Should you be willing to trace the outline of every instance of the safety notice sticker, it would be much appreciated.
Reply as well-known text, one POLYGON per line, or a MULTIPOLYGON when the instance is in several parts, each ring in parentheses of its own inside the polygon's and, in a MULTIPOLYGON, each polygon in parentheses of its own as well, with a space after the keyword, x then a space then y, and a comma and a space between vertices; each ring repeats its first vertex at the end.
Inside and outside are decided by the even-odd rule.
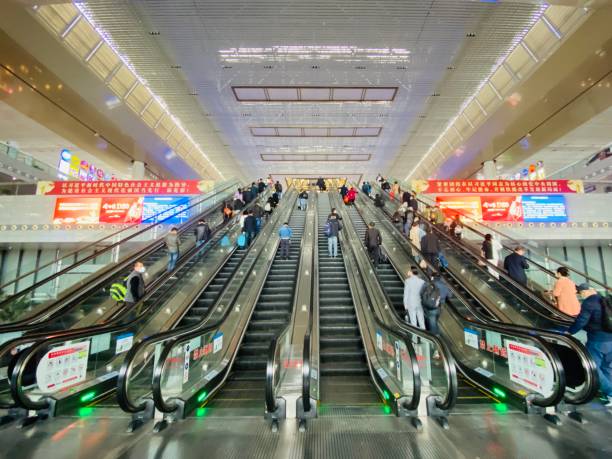
POLYGON ((218 352, 222 349, 223 345, 223 333, 219 332, 213 336, 213 353, 217 353, 218 352))
POLYGON ((544 353, 540 349, 516 341, 506 340, 505 342, 507 350, 509 368, 511 381, 538 393, 545 395, 549 395, 553 391, 554 379, 553 371, 550 363, 544 353))
POLYGON ((479 335, 477 331, 467 327, 465 328, 464 329, 464 340, 466 345, 471 347, 475 349, 479 349, 478 340, 479 342, 479 335))
POLYGON ((90 342, 88 341, 72 344, 65 345, 53 348, 46 353, 40 361, 37 367, 36 372, 37 383, 40 390, 45 393, 51 393, 84 381, 86 377, 87 365, 90 342))

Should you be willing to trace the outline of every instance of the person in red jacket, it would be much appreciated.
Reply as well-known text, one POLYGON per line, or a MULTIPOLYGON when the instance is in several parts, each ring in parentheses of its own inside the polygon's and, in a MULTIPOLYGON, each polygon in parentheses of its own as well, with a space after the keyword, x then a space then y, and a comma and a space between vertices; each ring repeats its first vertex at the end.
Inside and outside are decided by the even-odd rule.
POLYGON ((353 204, 356 198, 357 194, 357 190, 353 187, 351 187, 346 196, 347 200, 347 205, 349 205, 353 204))

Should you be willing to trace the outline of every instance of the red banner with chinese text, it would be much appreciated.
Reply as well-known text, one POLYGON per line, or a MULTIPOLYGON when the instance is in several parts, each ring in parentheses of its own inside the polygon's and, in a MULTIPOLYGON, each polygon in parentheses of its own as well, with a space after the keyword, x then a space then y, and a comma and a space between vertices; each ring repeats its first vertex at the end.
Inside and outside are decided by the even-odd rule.
POLYGON ((122 196, 145 195, 194 195, 201 194, 210 190, 210 185, 209 181, 188 180, 116 180, 114 181, 69 181, 47 182, 38 182, 37 190, 37 194, 53 196, 94 196, 113 195, 122 196))
POLYGON ((435 194, 475 194, 479 195, 486 194, 539 194, 584 193, 584 188, 582 180, 518 180, 514 181, 510 180, 412 180, 412 186, 413 190, 418 193, 435 194))

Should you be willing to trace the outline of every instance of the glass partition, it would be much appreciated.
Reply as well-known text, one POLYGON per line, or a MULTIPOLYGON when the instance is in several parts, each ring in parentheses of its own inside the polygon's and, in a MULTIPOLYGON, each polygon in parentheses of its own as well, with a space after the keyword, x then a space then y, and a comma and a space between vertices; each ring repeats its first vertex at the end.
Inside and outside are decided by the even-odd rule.
MULTIPOLYGON (((170 226, 180 226, 180 222, 187 222, 211 207, 220 203, 229 198, 237 185, 236 180, 220 184, 204 196, 185 196, 181 202, 176 204, 172 203, 165 209, 144 219, 141 223, 121 225, 103 225, 96 230, 83 225, 82 231, 75 233, 76 226, 65 230, 71 243, 67 249, 59 249, 45 260, 41 260, 38 266, 29 271, 20 268, 20 273, 5 270, 2 277, 9 280, 0 285, 0 290, 9 299, 21 293, 38 298, 38 301, 57 297, 60 293, 93 272, 103 269, 110 263, 126 256, 135 249, 157 238, 168 230, 170 226), (66 275, 62 279, 56 280, 55 276, 58 272, 66 275), (55 282, 49 282, 52 276, 55 282)), ((6 302, 7 298, 1 301, 6 302)))
MULTIPOLYGON (((144 228, 130 228, 131 233, 126 235, 122 232, 112 237, 114 243, 96 254, 94 259, 107 261, 97 265, 93 273, 84 264, 74 263, 69 267, 60 269, 57 273, 10 297, 1 302, 3 324, 21 323, 35 317, 44 312, 47 318, 55 312, 53 308, 56 299, 73 293, 104 278, 109 278, 111 282, 121 282, 123 278, 111 277, 115 269, 120 267, 132 258, 140 254, 150 272, 150 276, 159 272, 164 263, 163 238, 167 233, 170 225, 164 225, 162 220, 162 224, 154 224, 144 228), (157 251, 145 251, 148 247, 157 251), (155 240, 157 245, 151 245, 155 240)), ((192 199, 188 205, 180 210, 173 210, 165 219, 171 219, 177 211, 180 213, 189 212, 196 216, 216 207, 230 194, 230 189, 224 187, 222 191, 203 198, 192 199)), ((182 243, 187 244, 182 247, 183 253, 194 245, 193 235, 187 231, 195 221, 195 217, 191 217, 185 224, 178 225, 182 243)), ((108 302, 110 296, 104 286, 99 286, 100 294, 90 307, 102 307, 101 303, 108 302)), ((93 256, 93 249, 79 252, 79 260, 93 256)), ((213 223, 218 223, 221 218, 219 212, 212 215, 213 223)), ((130 272, 126 265, 127 272, 123 276, 130 272)))

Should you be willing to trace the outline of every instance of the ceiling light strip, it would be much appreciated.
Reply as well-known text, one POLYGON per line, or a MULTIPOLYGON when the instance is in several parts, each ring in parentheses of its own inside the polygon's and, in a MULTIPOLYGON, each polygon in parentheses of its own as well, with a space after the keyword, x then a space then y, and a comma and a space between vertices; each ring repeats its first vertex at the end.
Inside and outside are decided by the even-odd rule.
MULTIPOLYGON (((74 3, 70 5, 78 12, 74 18, 59 35, 62 40, 66 37, 81 19, 85 19, 102 40, 120 60, 120 62, 103 81, 108 85, 124 65, 129 69, 136 79, 136 83, 132 87, 125 96, 117 94, 125 99, 137 87, 139 83, 143 85, 150 95, 160 106, 166 115, 172 120, 174 127, 179 129, 193 144, 198 153, 206 160, 222 180, 226 180, 224 176, 198 145, 176 117, 169 111, 167 106, 163 100, 151 90, 144 79, 138 74, 133 66, 126 57, 122 55, 114 44, 109 34, 96 25, 91 13, 85 3, 74 3)), ((46 8, 53 8, 58 5, 42 5, 32 9, 36 12, 36 16, 43 22, 46 23, 40 13, 46 8)), ((192 167, 201 167, 198 161, 189 161, 185 160, 192 167)), ((164 117, 162 115, 156 124, 159 124, 164 117)))
POLYGON ((508 58, 517 46, 521 45, 537 64, 538 60, 533 52, 524 42, 524 38, 543 17, 549 6, 548 4, 542 4, 534 14, 533 19, 533 23, 531 27, 522 31, 512 42, 512 44, 505 54, 493 67, 486 78, 483 80, 471 97, 466 100, 460 109, 459 112, 447 125, 425 154, 411 170, 404 180, 409 180, 430 155, 436 145, 442 140, 449 129, 455 123, 459 116, 463 115, 473 129, 474 127, 465 114, 466 109, 473 100, 486 117, 487 113, 478 100, 477 97, 484 85, 488 83, 497 70, 506 62, 508 58))

